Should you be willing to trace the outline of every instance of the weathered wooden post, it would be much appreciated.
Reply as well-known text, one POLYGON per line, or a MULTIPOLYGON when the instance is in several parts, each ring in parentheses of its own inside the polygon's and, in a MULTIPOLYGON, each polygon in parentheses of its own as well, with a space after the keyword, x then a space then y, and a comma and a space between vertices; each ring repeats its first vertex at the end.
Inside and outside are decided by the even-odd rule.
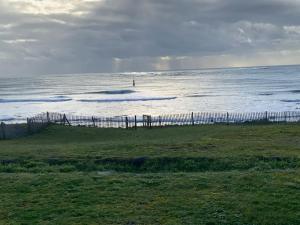
POLYGON ((192 125, 196 125, 194 123, 194 113, 192 111, 191 115, 191 119, 192 125))
POLYGON ((31 129, 32 131, 31 126, 31 119, 27 118, 27 130, 28 134, 31 134, 31 129))
POLYGON ((265 115, 265 119, 267 123, 268 121, 268 112, 266 110, 265 115))
POLYGON ((71 125, 65 114, 63 116, 63 124, 64 126, 67 122, 70 127, 71 125))
POLYGON ((63 125, 65 125, 66 121, 66 115, 64 113, 63 118, 63 125))
POLYGON ((134 120, 135 126, 134 124, 136 130, 137 128, 137 116, 135 114, 134 120))
POLYGON ((96 127, 95 120, 93 116, 92 117, 93 126, 96 127))
POLYGON ((227 111, 226 116, 227 126, 229 123, 229 113, 227 111))
POLYGON ((3 122, 1 122, 1 126, 2 138, 4 141, 6 138, 5 127, 5 123, 3 122))
POLYGON ((126 115, 125 120, 125 124, 127 130, 128 128, 128 117, 126 115))
POLYGON ((48 111, 47 114, 47 123, 48 123, 52 122, 50 120, 50 116, 48 111))
POLYGON ((149 124, 150 130, 152 127, 152 120, 151 116, 152 115, 148 116, 149 124))
POLYGON ((284 122, 287 122, 287 112, 284 112, 284 122))

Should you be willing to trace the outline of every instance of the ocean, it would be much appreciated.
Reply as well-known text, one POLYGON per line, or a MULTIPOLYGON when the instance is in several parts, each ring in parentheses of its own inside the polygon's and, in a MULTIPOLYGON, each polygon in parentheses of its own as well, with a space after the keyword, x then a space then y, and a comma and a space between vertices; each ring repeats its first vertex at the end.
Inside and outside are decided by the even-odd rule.
POLYGON ((0 76, 0 121, 9 122, 24 122, 26 118, 42 112, 55 112, 72 114, 76 115, 99 116, 141 115, 146 114, 154 115, 188 113, 193 112, 229 112, 300 111, 300 66, 270 66, 266 67, 208 69, 177 71, 122 73, 102 73, 84 74, 50 75, 11 77, 0 76), (136 84, 134 88, 132 84, 134 78, 136 84))

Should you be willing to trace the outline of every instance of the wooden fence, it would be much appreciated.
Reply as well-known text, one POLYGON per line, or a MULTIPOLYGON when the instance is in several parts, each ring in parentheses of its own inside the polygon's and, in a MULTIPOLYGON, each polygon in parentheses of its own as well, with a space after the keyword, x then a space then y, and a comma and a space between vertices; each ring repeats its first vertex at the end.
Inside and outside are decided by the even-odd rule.
POLYGON ((27 123, 13 124, 7 124, 3 122, 0 123, 0 140, 11 139, 22 137, 32 134, 36 133, 48 126, 50 123, 50 121, 46 120, 45 121, 44 114, 40 114, 36 116, 31 118, 27 118, 27 123))
POLYGON ((50 123, 74 126, 81 126, 105 128, 123 128, 152 127, 157 127, 177 125, 190 125, 213 124, 223 123, 224 124, 253 123, 267 123, 290 122, 300 122, 300 111, 290 111, 286 112, 264 112, 242 113, 211 113, 207 112, 183 114, 178 114, 155 116, 148 115, 138 116, 127 116, 105 117, 83 116, 79 116, 56 113, 42 113, 32 118, 28 119, 31 129, 34 130, 36 126, 41 128, 41 125, 50 123))
POLYGON ((47 124, 50 124, 45 121, 39 120, 35 118, 30 118, 32 119, 27 119, 27 123, 17 124, 6 124, 3 122, 1 122, 0 127, 0 140, 11 139, 22 137, 39 132, 39 131, 49 125, 47 124))
POLYGON ((264 112, 242 113, 211 113, 207 112, 183 114, 175 114, 155 116, 148 115, 138 116, 127 116, 105 117, 83 116, 79 116, 56 113, 42 113, 27 119, 27 124, 6 124, 2 122, 0 125, 0 139, 10 139, 20 137, 39 132, 50 124, 57 124, 73 126, 100 127, 98 128, 127 128, 148 127, 146 128, 179 125, 190 125, 213 124, 243 124, 247 123, 251 124, 258 123, 269 123, 292 122, 300 122, 300 111, 289 111, 285 112, 264 112))

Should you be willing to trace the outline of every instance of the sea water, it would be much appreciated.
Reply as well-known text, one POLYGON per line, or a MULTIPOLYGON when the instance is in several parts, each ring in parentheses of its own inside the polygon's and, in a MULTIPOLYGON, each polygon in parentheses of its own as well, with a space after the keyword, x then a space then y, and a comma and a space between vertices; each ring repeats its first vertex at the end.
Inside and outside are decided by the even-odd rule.
POLYGON ((28 117, 44 112, 57 112, 78 115, 102 116, 139 115, 148 114, 155 115, 197 112, 244 112, 281 111, 300 111, 300 66, 274 66, 272 67, 232 68, 176 71, 123 73, 105 73, 83 74, 24 76, 17 77, 0 74, 0 121, 9 122, 22 122, 28 117), (133 78, 136 82, 133 88, 133 78))

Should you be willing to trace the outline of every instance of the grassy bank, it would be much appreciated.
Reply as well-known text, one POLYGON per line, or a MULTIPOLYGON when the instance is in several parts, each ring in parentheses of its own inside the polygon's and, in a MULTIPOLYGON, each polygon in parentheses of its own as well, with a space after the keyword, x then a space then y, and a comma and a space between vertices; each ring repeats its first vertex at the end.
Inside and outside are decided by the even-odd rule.
POLYGON ((127 130, 117 129, 104 129, 52 126, 39 134, 20 139, 0 142, 0 186, 1 190, 0 213, 0 223, 5 224, 300 224, 300 124, 273 124, 271 125, 224 125, 127 130))

